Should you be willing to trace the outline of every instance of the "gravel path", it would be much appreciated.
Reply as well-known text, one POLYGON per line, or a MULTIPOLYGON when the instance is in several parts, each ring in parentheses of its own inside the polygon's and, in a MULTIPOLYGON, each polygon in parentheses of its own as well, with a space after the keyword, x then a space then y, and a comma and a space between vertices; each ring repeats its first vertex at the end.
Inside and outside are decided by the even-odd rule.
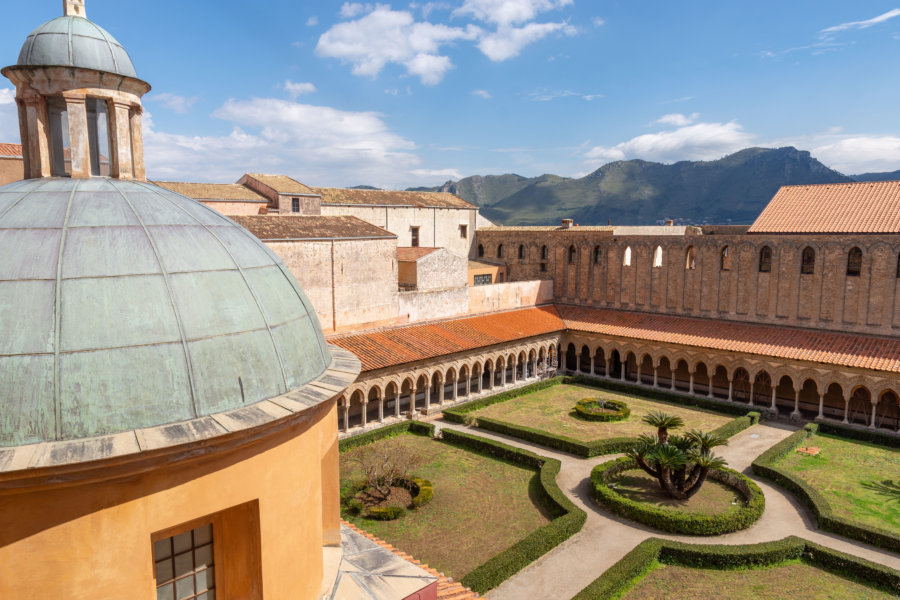
POLYGON ((791 495, 753 476, 749 466, 758 455, 797 429, 777 423, 758 424, 732 437, 728 446, 716 449, 728 462, 730 467, 751 477, 762 489, 766 498, 766 509, 760 520, 748 529, 720 536, 685 536, 666 534, 621 518, 606 511, 593 501, 589 483, 590 471, 596 465, 621 455, 607 455, 589 459, 584 459, 561 453, 520 440, 486 431, 438 420, 433 422, 438 430, 445 428, 465 431, 560 460, 562 464, 557 483, 572 501, 587 512, 588 518, 582 530, 487 594, 489 600, 510 600, 560 598, 571 598, 648 536, 697 543, 745 544, 776 540, 793 535, 900 570, 900 556, 884 550, 819 530, 810 511, 791 495))

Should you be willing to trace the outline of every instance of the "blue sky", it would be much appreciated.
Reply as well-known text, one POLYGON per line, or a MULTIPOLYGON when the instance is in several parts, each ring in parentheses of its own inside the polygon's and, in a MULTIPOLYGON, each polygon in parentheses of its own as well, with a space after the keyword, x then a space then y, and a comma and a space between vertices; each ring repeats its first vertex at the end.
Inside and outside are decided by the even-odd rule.
MULTIPOLYGON (((807 0, 771 1, 450 0, 433 2, 375 3, 211 0, 135 2, 87 0, 87 16, 110 32, 128 49, 139 75, 154 86, 144 99, 147 170, 150 178, 192 181, 233 181, 247 171, 285 173, 314 186, 372 185, 395 188, 435 184, 473 174, 584 175, 613 160, 636 158, 666 162, 714 159, 744 147, 795 145, 844 173, 900 170, 900 2, 807 0)), ((59 0, 7 3, 0 26, 0 62, 12 65, 29 30, 62 13, 59 0)), ((11 83, 0 81, 0 141, 19 140, 11 83)))

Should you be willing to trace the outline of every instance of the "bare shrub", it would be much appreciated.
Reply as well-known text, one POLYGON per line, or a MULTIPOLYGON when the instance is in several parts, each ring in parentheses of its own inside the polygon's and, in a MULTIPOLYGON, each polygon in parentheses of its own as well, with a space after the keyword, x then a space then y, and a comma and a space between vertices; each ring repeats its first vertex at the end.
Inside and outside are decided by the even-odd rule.
POLYGON ((363 471, 368 488, 378 492, 383 499, 387 499, 391 492, 391 487, 397 483, 410 477, 411 471, 421 464, 421 460, 412 449, 405 445, 397 438, 391 438, 360 447, 355 454, 353 461, 360 466, 363 471))

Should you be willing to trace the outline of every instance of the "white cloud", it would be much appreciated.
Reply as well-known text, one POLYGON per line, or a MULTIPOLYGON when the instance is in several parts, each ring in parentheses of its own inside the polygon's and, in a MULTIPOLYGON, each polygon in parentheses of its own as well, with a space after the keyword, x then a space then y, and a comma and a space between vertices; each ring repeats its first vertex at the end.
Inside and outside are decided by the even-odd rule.
POLYGON ((297 82, 297 83, 287 80, 284 84, 284 90, 287 91, 292 99, 296 99, 297 96, 315 92, 316 88, 312 83, 306 82, 297 82))
POLYGON ((738 123, 733 121, 728 123, 699 123, 683 126, 674 130, 642 135, 612 146, 596 146, 583 154, 588 161, 605 163, 613 161, 638 158, 658 162, 672 162, 682 160, 712 160, 754 144, 755 136, 744 131, 738 123))
POLYGON ((374 8, 372 4, 368 4, 345 2, 341 7, 339 15, 343 18, 351 19, 363 13, 371 12, 374 8))
POLYGON ((516 56, 525 47, 553 33, 559 32, 568 35, 574 35, 578 31, 573 27, 565 23, 529 23, 521 27, 507 26, 500 26, 496 32, 484 36, 478 44, 479 49, 491 60, 495 62, 500 62, 516 56))
POLYGON ((573 0, 466 0, 461 7, 454 11, 454 15, 467 15, 481 21, 493 23, 502 27, 533 21, 540 13, 561 8, 573 4, 573 0))
POLYGON ((604 19, 600 17, 594 17, 591 21, 595 27, 601 27, 605 25, 605 19, 604 19))
POLYGON ((319 20, 317 16, 312 16, 307 19, 306 24, 309 27, 313 27, 319 24, 319 20))
POLYGON ((894 18, 900 16, 900 8, 895 8, 876 17, 867 20, 844 23, 821 30, 819 34, 827 35, 842 31, 853 29, 865 29, 894 18))
POLYGON ((695 112, 690 115, 686 115, 677 113, 664 115, 655 122, 656 124, 671 125, 678 127, 683 127, 696 122, 700 114, 695 112))
POLYGON ((18 117, 18 110, 15 101, 15 90, 12 88, 0 88, 0 142, 5 143, 18 143, 20 139, 20 135, 18 117))
POLYGON ((491 99, 492 97, 490 93, 486 90, 481 89, 477 89, 472 91, 472 94, 480 97, 484 99, 491 99))
POLYGON ((437 84, 452 66, 450 59, 439 54, 440 47, 458 40, 474 40, 480 33, 480 29, 471 25, 461 28, 416 21, 410 12, 391 10, 389 6, 377 5, 372 12, 357 20, 337 24, 321 35, 315 51, 320 56, 342 59, 353 64, 353 74, 375 77, 388 62, 405 66, 408 74, 419 77, 425 85, 437 84))
POLYGON ((413 142, 389 130, 380 114, 372 112, 352 112, 270 98, 256 98, 242 101, 229 100, 212 115, 231 124, 231 134, 219 136, 191 136, 157 131, 149 114, 145 113, 145 154, 150 178, 192 181, 236 181, 242 173, 255 171, 285 173, 313 185, 350 185, 362 182, 381 187, 409 184, 417 178, 410 172, 422 163, 413 142))
POLYGON ((181 114, 187 113, 194 104, 198 101, 199 97, 187 97, 166 92, 152 94, 147 100, 158 102, 175 112, 181 114))
POLYGON ((868 172, 883 172, 900 170, 900 137, 888 135, 872 135, 856 133, 846 133, 842 127, 831 127, 822 132, 776 140, 767 145, 776 147, 788 145, 807 150, 824 164, 845 174, 856 174, 868 172))
POLYGON ((530 93, 529 95, 533 101, 540 102, 547 102, 561 98, 574 97, 580 98, 588 101, 603 98, 603 94, 585 94, 569 90, 553 90, 541 89, 530 93))
POLYGON ((440 178, 443 180, 449 179, 458 180, 464 177, 460 171, 456 169, 438 169, 434 170, 424 169, 415 169, 410 172, 416 176, 422 178, 440 178))

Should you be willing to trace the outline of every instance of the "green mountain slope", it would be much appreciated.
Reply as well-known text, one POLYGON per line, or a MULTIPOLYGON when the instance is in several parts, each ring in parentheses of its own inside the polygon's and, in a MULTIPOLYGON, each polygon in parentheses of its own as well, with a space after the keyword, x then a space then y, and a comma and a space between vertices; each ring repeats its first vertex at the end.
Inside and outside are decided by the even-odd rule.
POLYGON ((896 181, 900 180, 900 170, 891 172, 871 173, 857 174, 850 177, 856 181, 862 182, 875 181, 896 181))

